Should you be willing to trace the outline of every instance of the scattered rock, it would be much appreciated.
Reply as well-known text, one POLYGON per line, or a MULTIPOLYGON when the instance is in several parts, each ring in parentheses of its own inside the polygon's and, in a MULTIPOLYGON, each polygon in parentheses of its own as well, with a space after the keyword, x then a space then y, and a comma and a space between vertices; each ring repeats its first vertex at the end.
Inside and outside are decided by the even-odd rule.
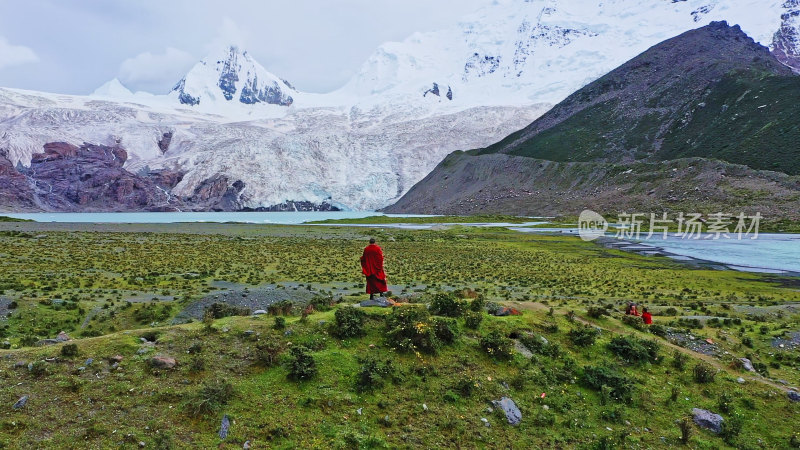
POLYGON ((223 416, 220 429, 218 433, 219 437, 224 440, 227 437, 230 425, 230 421, 228 416, 227 414, 223 416))
POLYGON ((163 356, 155 356, 150 359, 150 366, 157 369, 173 369, 177 363, 175 359, 173 358, 163 356))
POLYGON ((28 400, 29 397, 26 395, 19 398, 19 400, 13 405, 13 409, 19 409, 23 408, 26 404, 28 400))
POLYGON ((267 311, 262 309, 258 309, 260 310, 255 310, 253 313, 254 316, 262 315, 267 314, 267 311))
POLYGON ((124 358, 123 356, 119 355, 115 355, 111 357, 110 356, 109 361, 112 363, 121 363, 124 358))
POLYGON ((365 300, 359 303, 361 307, 389 307, 395 304, 392 300, 381 297, 371 300, 365 300))
POLYGON ((139 443, 138 444, 140 448, 144 448, 146 445, 147 444, 143 441, 139 441, 139 443))
POLYGON ((800 395, 798 392, 794 391, 789 391, 787 395, 790 400, 796 402, 800 402, 800 395))
POLYGON ((742 364, 742 367, 747 371, 751 372, 755 372, 755 370, 753 366, 751 361, 747 358, 739 358, 742 364))
POLYGON ((147 353, 151 351, 152 349, 152 347, 144 346, 145 347, 141 347, 137 352, 137 354, 142 355, 147 353))
POLYGON ((487 418, 481 418, 481 420, 484 424, 486 427, 490 427, 490 424, 487 418))
POLYGON ((722 430, 722 424, 724 420, 722 416, 707 410, 696 408, 692 408, 693 421, 700 427, 708 430, 716 434, 720 433, 722 430))
POLYGON ((503 397, 498 401, 494 401, 492 402, 495 407, 502 409, 506 417, 509 424, 516 426, 521 422, 522 416, 521 412, 513 400, 507 397, 503 397))
POLYGON ((56 338, 57 341, 62 342, 70 341, 71 339, 67 334, 65 331, 60 331, 62 332, 59 332, 56 338))
POLYGON ((28 363, 27 361, 17 361, 13 366, 14 369, 22 368, 27 367, 28 363))
POLYGON ((84 366, 90 366, 93 362, 93 358, 89 358, 85 361, 84 366))
POLYGON ((363 408, 358 408, 357 411, 358 415, 362 415, 363 408))
POLYGON ((521 312, 514 308, 504 307, 499 307, 494 313, 495 316, 504 316, 517 315, 521 315, 521 312))
POLYGON ((747 381, 744 378, 740 377, 738 377, 736 381, 740 384, 743 384, 747 381))
POLYGON ((57 344, 61 342, 56 339, 44 339, 36 342, 36 346, 41 346, 52 345, 57 344))
POLYGON ((251 448, 250 441, 248 440, 246 441, 245 441, 243 445, 243 449, 247 450, 251 448))
POLYGON ((253 330, 247 330, 242 333, 244 335, 242 336, 249 337, 255 335, 255 331, 253 330))

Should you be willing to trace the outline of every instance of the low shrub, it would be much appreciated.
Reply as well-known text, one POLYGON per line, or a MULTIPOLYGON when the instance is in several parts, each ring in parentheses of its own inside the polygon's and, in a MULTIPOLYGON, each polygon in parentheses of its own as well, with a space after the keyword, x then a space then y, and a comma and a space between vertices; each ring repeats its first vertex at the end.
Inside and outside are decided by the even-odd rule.
POLYGON ((714 381, 716 375, 716 371, 709 363, 701 362, 694 366, 693 371, 693 376, 694 380, 698 383, 710 383, 714 381))
POLYGON ((433 295, 429 309, 431 314, 450 317, 461 317, 467 308, 467 304, 466 301, 459 299, 452 293, 447 293, 441 292, 433 295))
POLYGON ((386 337, 388 345, 396 350, 406 352, 417 351, 432 354, 437 352, 441 344, 431 323, 431 318, 428 312, 424 307, 408 306, 399 308, 394 308, 390 314, 386 316, 386 337))
POLYGON ((576 328, 569 331, 568 336, 571 342, 575 345, 581 347, 585 347, 593 345, 596 339, 600 334, 600 330, 590 326, 584 326, 582 327, 576 328))
POLYGON ((468 311, 465 314, 465 326, 470 329, 478 329, 484 318, 482 312, 468 311))
POLYGON ((308 348, 301 345, 296 345, 290 351, 290 358, 288 362, 289 378, 293 380, 307 380, 312 378, 316 375, 317 371, 316 363, 308 348))
POLYGON ((272 328, 276 330, 282 330, 286 328, 286 321, 284 317, 282 316, 275 316, 273 326, 272 328))
POLYGON ((587 315, 592 318, 598 319, 608 314, 608 311, 604 308, 596 306, 591 306, 587 308, 587 315))
POLYGON ((685 368, 685 366, 689 359, 689 356, 685 354, 678 350, 675 350, 673 354, 672 367, 682 372, 685 368))
POLYGON ((267 339, 260 342, 256 345, 255 358, 257 362, 265 367, 270 367, 274 366, 278 363, 279 357, 284 350, 283 344, 277 339, 267 339))
POLYGON ((469 310, 474 312, 482 313, 486 305, 485 299, 483 295, 479 293, 478 297, 472 300, 469 305, 469 310))
POLYGON ((524 333, 520 338, 520 342, 529 350, 533 353, 551 357, 558 357, 561 351, 560 346, 547 340, 544 336, 536 334, 529 335, 524 333))
POLYGON ((332 334, 341 339, 362 336, 365 334, 364 329, 364 324, 366 317, 366 313, 360 309, 352 307, 341 307, 334 313, 334 320, 332 334))
POLYGON ((655 341, 640 339, 633 336, 615 336, 608 345, 610 351, 630 364, 639 364, 647 362, 654 363, 659 362, 658 354, 661 346, 655 341))
POLYGON ((218 410, 229 402, 235 393, 233 385, 228 380, 214 380, 216 381, 207 382, 202 385, 198 392, 193 395, 187 404, 188 410, 190 415, 195 416, 212 413, 218 410))
POLYGON ((268 306, 267 310, 269 314, 274 316, 283 315, 291 315, 294 311, 295 307, 294 303, 288 300, 285 300, 272 304, 268 306))
POLYGON ((645 329, 645 325, 641 317, 630 315, 623 315, 621 321, 625 324, 635 329, 641 331, 645 329))
POLYGON ((383 360, 373 357, 367 357, 359 361, 361 365, 356 376, 355 388, 357 392, 363 392, 372 390, 383 386, 385 379, 392 376, 394 372, 394 367, 390 359, 383 360))
POLYGON ((439 318, 432 319, 432 326, 437 339, 444 344, 450 344, 454 343, 458 336, 459 332, 458 325, 455 319, 439 318))
POLYGON ((608 395, 611 399, 630 404, 635 387, 634 381, 611 368, 602 366, 584 366, 582 381, 589 388, 602 392, 603 387, 606 386, 608 395))
POLYGON ((666 328, 663 325, 659 324, 653 324, 649 326, 648 331, 652 334, 661 337, 665 337, 667 332, 666 328))
POLYGON ((251 310, 249 308, 236 306, 225 303, 221 303, 215 302, 206 308, 205 311, 211 315, 214 319, 218 319, 231 316, 247 316, 251 314, 251 310))
POLYGON ((510 359, 513 354, 513 344, 511 340, 495 329, 481 338, 480 343, 481 348, 488 354, 493 357, 499 359, 510 359))
POLYGON ((74 357, 78 355, 78 346, 73 343, 69 343, 71 344, 66 344, 61 348, 60 353, 62 356, 67 357, 74 357))

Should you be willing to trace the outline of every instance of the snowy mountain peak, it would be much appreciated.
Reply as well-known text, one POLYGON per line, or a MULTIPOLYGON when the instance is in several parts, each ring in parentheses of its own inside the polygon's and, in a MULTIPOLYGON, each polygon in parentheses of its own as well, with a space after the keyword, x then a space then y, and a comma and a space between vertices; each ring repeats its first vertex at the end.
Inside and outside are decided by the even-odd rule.
POLYGON ((233 45, 213 53, 195 65, 172 89, 180 103, 191 106, 208 103, 223 102, 237 102, 249 105, 259 103, 284 106, 290 106, 294 101, 292 94, 297 94, 296 90, 286 81, 279 78, 268 71, 247 52, 233 45))
POLYGON ((91 95, 95 97, 124 98, 133 96, 133 93, 127 88, 116 78, 114 78, 96 89, 91 95))

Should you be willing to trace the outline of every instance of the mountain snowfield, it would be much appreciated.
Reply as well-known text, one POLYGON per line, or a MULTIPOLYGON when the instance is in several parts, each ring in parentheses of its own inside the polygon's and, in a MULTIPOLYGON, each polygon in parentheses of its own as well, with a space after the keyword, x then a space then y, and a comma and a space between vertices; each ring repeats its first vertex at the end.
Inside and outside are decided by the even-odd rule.
POLYGON ((378 209, 398 199, 451 151, 487 146, 530 123, 556 102, 658 42, 714 20, 727 20, 767 47, 784 63, 800 68, 800 1, 698 0, 655 0, 557 1, 498 0, 444 30, 414 34, 402 42, 383 43, 344 87, 327 94, 303 93, 267 70, 244 50, 233 46, 217 50, 193 67, 169 94, 132 93, 115 79, 85 97, 0 89, 0 150, 15 164, 29 165, 31 157, 47 142, 91 143, 123 146, 130 156, 125 166, 130 172, 164 168, 185 173, 171 194, 189 198, 203 182, 219 175, 244 183, 237 202, 240 208, 268 207, 287 202, 328 203, 343 209, 378 209))

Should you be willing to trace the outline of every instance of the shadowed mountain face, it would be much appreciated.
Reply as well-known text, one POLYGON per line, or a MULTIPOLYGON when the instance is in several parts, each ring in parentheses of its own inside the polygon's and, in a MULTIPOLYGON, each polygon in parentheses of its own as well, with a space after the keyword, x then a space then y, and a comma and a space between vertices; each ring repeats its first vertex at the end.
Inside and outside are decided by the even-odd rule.
POLYGON ((800 78, 792 76, 792 71, 774 58, 767 49, 746 36, 738 26, 729 26, 724 22, 713 22, 708 26, 688 32, 659 44, 573 94, 526 128, 485 149, 479 153, 502 153, 560 161, 596 161, 625 162, 644 159, 671 159, 684 156, 713 157, 762 169, 777 169, 794 174, 800 173, 800 153, 792 155, 794 160, 789 166, 784 165, 786 154, 764 155, 758 147, 765 140, 781 145, 800 140, 798 122, 800 107, 786 92, 800 93, 800 78))
POLYGON ((774 207, 781 202, 797 203, 800 191, 796 175, 800 173, 800 78, 737 27, 718 22, 693 30, 659 44, 578 91, 524 129, 487 148, 451 155, 387 212, 495 212, 573 214, 586 207, 622 210, 633 205, 653 210, 684 205, 703 209, 738 205, 769 210, 781 216, 793 212, 774 207), (677 161, 684 158, 718 159, 732 164, 695 160, 689 172, 658 161, 677 161), (726 172, 738 174, 740 183, 726 176, 726 172), (779 171, 789 175, 773 174, 757 170, 779 171), (677 185, 674 176, 682 174, 677 185), (695 195, 701 187, 705 193, 695 195))

